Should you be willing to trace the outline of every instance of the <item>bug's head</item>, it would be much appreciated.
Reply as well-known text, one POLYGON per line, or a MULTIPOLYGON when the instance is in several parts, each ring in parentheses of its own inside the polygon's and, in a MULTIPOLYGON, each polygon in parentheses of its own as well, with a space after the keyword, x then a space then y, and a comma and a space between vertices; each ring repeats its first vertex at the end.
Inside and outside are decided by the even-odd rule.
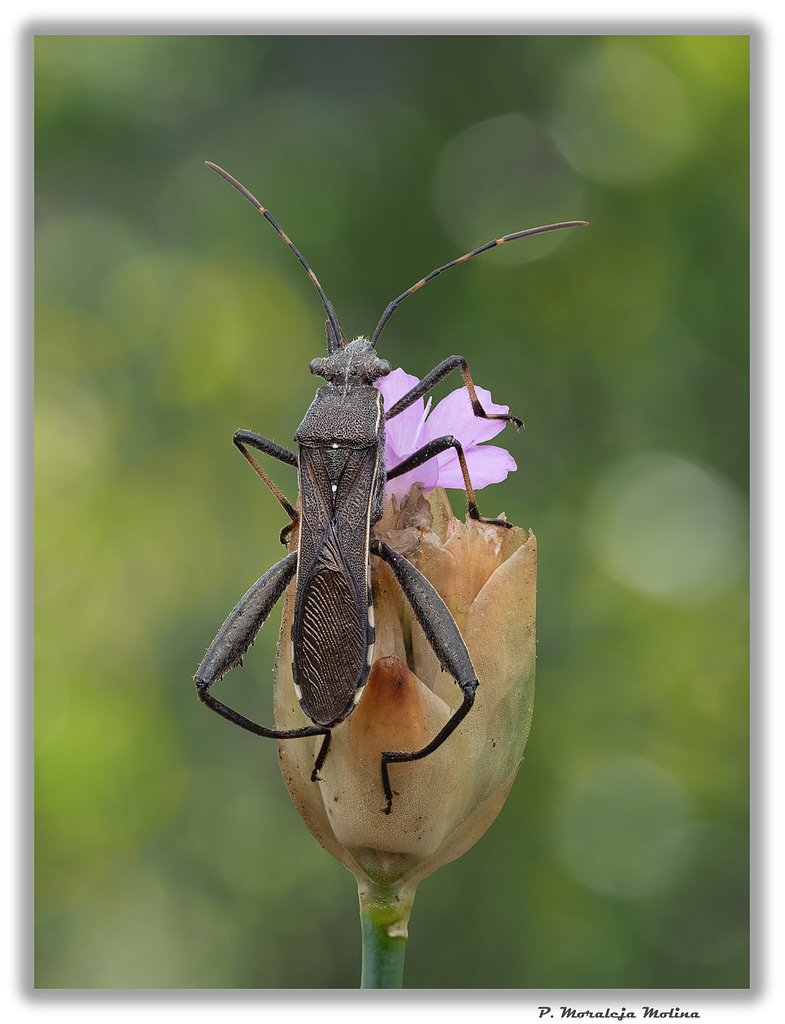
POLYGON ((370 341, 361 336, 326 357, 312 359, 309 365, 310 372, 325 379, 329 383, 337 384, 372 385, 375 381, 391 372, 391 364, 385 359, 380 359, 370 341))

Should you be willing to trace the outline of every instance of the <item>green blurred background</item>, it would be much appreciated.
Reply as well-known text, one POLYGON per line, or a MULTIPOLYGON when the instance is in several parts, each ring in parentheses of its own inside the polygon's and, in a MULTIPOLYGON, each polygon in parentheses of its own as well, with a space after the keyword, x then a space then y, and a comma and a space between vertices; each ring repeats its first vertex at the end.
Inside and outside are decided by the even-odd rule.
MULTIPOLYGON (((219 162, 257 194, 312 263, 348 336, 371 332, 387 303, 428 271, 497 235, 553 220, 583 218, 591 227, 511 244, 454 269, 405 302, 382 335, 381 354, 419 377, 452 352, 467 356, 475 380, 526 420, 526 432, 502 434, 520 471, 480 495, 481 509, 535 530, 540 548, 537 701, 525 762, 502 815, 473 850, 420 885, 411 922, 406 987, 744 987, 748 985, 748 37, 718 36, 39 36, 36 41, 36 982, 39 987, 356 987, 359 982, 359 926, 354 878, 314 842, 290 802, 277 768, 276 746, 228 725, 197 702, 191 677, 220 624, 247 587, 279 558, 283 511, 230 445, 235 428, 251 428, 288 445, 317 384, 306 364, 324 350, 324 315, 313 287, 280 238, 203 160, 219 162)), ((277 612, 245 663, 221 685, 233 704, 269 724, 277 612)), ((296 474, 273 462, 270 472, 293 499, 296 474)))

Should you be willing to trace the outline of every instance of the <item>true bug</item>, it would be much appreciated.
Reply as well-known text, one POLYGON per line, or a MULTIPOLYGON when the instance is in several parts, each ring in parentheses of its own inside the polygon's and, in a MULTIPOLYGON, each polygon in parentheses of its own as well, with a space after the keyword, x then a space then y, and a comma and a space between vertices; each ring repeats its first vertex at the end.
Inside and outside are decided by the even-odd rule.
POLYGON ((389 362, 376 356, 377 339, 401 301, 442 272, 494 246, 526 236, 585 224, 578 220, 524 230, 494 240, 435 270, 388 304, 370 340, 360 337, 347 344, 332 305, 307 262, 269 213, 249 191, 224 170, 207 161, 263 215, 295 254, 319 293, 326 313, 327 357, 311 360, 310 372, 325 378, 294 437, 297 454, 250 430, 237 430, 232 440, 291 518, 281 533, 282 544, 293 530, 299 531, 297 547, 261 577, 234 608, 208 650, 194 678, 199 698, 211 709, 250 732, 280 740, 324 735, 311 778, 315 782, 328 754, 332 728, 346 719, 360 700, 370 669, 375 641, 371 583, 371 553, 388 563, 443 668, 453 676, 464 697, 461 705, 434 738, 419 751, 382 753, 380 771, 388 815, 393 805, 387 764, 418 760, 435 751, 471 710, 478 682, 466 646, 452 616, 432 586, 410 562, 373 534, 373 525, 381 519, 384 484, 452 447, 460 461, 471 518, 508 528, 508 521, 480 517, 461 445, 452 435, 435 439, 391 470, 385 471, 385 423, 424 396, 459 366, 477 417, 510 421, 520 428, 523 422, 511 414, 486 414, 476 394, 465 358, 448 357, 386 412, 381 393, 372 383, 392 371, 389 362), (291 634, 292 669, 297 697, 312 726, 278 731, 260 726, 217 700, 209 691, 213 683, 239 664, 269 614, 293 578, 296 582, 294 617, 291 634), (299 514, 249 453, 249 446, 298 469, 301 508, 299 514))

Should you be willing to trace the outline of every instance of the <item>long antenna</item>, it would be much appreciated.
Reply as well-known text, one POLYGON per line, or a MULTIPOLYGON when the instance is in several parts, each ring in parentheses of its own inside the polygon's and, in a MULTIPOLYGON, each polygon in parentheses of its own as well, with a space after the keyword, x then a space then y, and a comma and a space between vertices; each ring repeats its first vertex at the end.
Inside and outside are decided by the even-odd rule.
POLYGON ((226 180, 263 215, 294 253, 319 293, 333 331, 327 331, 328 339, 328 350, 330 354, 342 347, 342 333, 333 307, 323 290, 318 280, 305 259, 271 215, 246 188, 227 172, 217 165, 209 161, 205 161, 206 165, 226 180))
POLYGON ((408 289, 388 305, 378 324, 370 343, 375 347, 379 335, 390 318, 402 301, 425 284, 446 270, 498 245, 523 237, 558 230, 580 226, 587 226, 589 222, 579 221, 569 221, 537 227, 513 233, 491 241, 435 270, 408 289))

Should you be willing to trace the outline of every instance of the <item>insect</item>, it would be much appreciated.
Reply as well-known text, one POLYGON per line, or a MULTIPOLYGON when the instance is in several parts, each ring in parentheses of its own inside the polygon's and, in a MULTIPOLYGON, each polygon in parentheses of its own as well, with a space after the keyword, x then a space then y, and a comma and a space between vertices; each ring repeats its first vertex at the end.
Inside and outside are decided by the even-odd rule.
POLYGON ((476 416, 513 422, 520 429, 523 421, 510 414, 485 412, 477 396, 465 358, 451 355, 387 410, 374 382, 392 371, 389 362, 376 355, 377 338, 401 302, 440 273, 497 245, 534 234, 582 225, 582 221, 565 222, 521 231, 496 239, 435 270, 388 304, 370 341, 361 336, 348 344, 332 306, 310 266, 270 214, 247 189, 220 167, 207 162, 265 217, 299 260, 321 297, 326 314, 327 358, 313 358, 308 369, 325 380, 294 436, 297 454, 250 430, 236 430, 233 442, 278 500, 291 520, 279 533, 282 544, 297 530, 297 546, 254 584, 229 615, 206 654, 194 678, 199 699, 215 712, 251 733, 280 740, 323 736, 311 777, 316 783, 329 751, 332 729, 346 719, 359 703, 372 663, 375 640, 370 555, 378 556, 389 565, 443 669, 453 676, 463 696, 462 703, 435 737, 418 751, 384 751, 379 765, 387 815, 394 803, 387 765, 423 759, 442 745, 471 710, 478 683, 465 643, 447 607, 424 576, 404 557, 372 534, 374 525, 382 517, 384 484, 452 448, 458 457, 465 485, 469 517, 508 528, 509 522, 480 516, 460 441, 449 435, 434 439, 390 470, 385 469, 385 423, 428 393, 454 369, 460 368, 476 416), (216 699, 210 691, 213 684, 242 661, 255 636, 292 580, 296 586, 291 641, 291 659, 296 696, 312 725, 280 731, 260 726, 216 699), (296 511, 247 449, 252 448, 299 470, 300 511, 296 511))

